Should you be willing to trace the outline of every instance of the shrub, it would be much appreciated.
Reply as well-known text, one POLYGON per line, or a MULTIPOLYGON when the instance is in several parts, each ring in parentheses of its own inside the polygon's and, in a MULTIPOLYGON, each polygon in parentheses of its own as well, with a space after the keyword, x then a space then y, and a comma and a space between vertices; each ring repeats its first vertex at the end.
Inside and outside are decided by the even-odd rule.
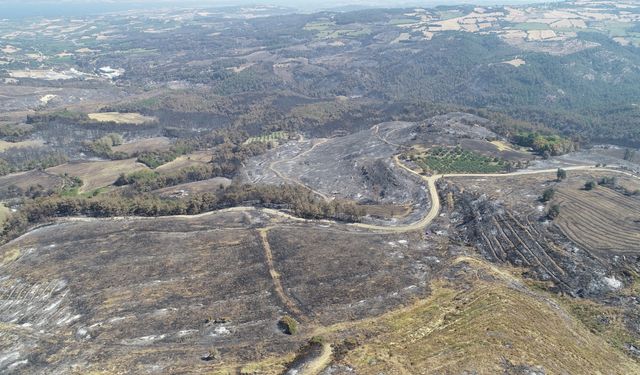
POLYGON ((584 188, 586 191, 592 190, 597 187, 597 183, 594 181, 589 181, 585 183, 584 188))
POLYGON ((283 332, 289 335, 293 335, 297 333, 298 329, 298 322, 294 319, 291 317, 287 315, 285 315, 280 319, 278 323, 279 327, 283 330, 283 332))
POLYGON ((553 188, 547 188, 543 193, 541 199, 542 202, 547 202, 553 199, 555 192, 553 188))
POLYGON ((558 217, 560 213, 560 206, 556 204, 550 207, 547 213, 548 218, 552 220, 558 217))
POLYGON ((563 168, 558 168, 557 173, 557 179, 558 181, 562 181, 562 180, 566 179, 567 175, 567 174, 566 170, 562 169, 563 168))

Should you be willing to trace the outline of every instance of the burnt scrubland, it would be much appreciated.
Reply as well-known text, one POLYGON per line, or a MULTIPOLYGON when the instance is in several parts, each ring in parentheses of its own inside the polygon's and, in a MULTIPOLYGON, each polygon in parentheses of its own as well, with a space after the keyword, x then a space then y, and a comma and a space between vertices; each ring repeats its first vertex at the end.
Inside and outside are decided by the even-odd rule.
POLYGON ((640 374, 639 247, 638 81, 640 77, 640 8, 631 1, 608 3, 587 1, 525 6, 457 6, 302 13, 283 7, 232 7, 209 9, 140 10, 121 14, 0 21, 0 373, 190 373, 245 374, 583 373, 640 374))

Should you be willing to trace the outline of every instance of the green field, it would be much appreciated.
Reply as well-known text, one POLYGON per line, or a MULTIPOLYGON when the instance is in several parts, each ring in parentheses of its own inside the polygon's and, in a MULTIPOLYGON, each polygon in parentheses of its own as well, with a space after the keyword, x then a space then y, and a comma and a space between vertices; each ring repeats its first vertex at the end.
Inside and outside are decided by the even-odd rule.
MULTIPOLYGON (((304 30, 313 31, 317 33, 316 37, 321 39, 328 38, 337 38, 345 36, 354 37, 362 36, 370 34, 372 31, 369 26, 362 26, 364 27, 353 29, 355 28, 342 29, 337 26, 334 22, 324 21, 320 21, 318 22, 312 22, 308 23, 304 26, 304 30)), ((412 23, 416 21, 413 19, 412 23)))
POLYGON ((505 161, 488 157, 464 150, 458 147, 454 148, 447 148, 437 147, 429 150, 424 154, 412 156, 412 159, 424 170, 429 172, 442 174, 451 173, 498 173, 504 171, 506 167, 505 161))
POLYGON ((285 139, 289 137, 289 133, 284 131, 277 131, 271 133, 259 136, 253 137, 250 138, 245 141, 245 144, 248 144, 256 142, 262 142, 266 143, 271 142, 276 142, 280 140, 285 139))

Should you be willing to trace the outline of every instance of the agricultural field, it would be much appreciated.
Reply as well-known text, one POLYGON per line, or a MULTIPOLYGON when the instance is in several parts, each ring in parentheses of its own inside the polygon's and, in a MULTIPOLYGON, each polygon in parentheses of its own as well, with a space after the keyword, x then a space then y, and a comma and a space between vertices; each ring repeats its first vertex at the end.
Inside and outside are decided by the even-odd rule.
POLYGON ((132 156, 137 153, 145 152, 160 151, 165 151, 170 149, 171 143, 171 139, 164 137, 154 137, 152 138, 147 138, 126 143, 112 148, 114 152, 122 152, 132 156))
POLYGON ((192 153, 180 156, 174 160, 170 162, 164 164, 156 168, 155 170, 160 173, 170 173, 186 168, 194 166, 200 166, 205 165, 211 162, 212 156, 211 151, 197 151, 192 153))
MULTIPOLYGON (((569 187, 557 189, 553 203, 560 205, 560 214, 555 222, 564 234, 573 241, 582 247, 597 254, 637 254, 640 250, 640 197, 627 195, 604 186, 599 186, 593 190, 587 191, 577 186, 573 185, 569 187)), ((635 183, 635 189, 640 189, 640 184, 635 183)))
POLYGON ((46 172, 61 175, 66 174, 70 176, 79 177, 83 183, 78 192, 89 192, 99 188, 105 187, 113 184, 122 173, 127 174, 138 171, 145 170, 150 170, 145 165, 137 162, 135 158, 123 160, 111 161, 77 162, 66 164, 46 169, 46 172))
POLYGON ((439 174, 456 173, 498 173, 506 171, 506 163, 499 159, 480 155, 457 147, 453 148, 443 148, 438 147, 427 150, 424 154, 412 155, 411 159, 427 173, 439 174))
POLYGON ((109 112, 102 112, 98 113, 89 113, 88 117, 92 120, 100 122, 113 122, 119 124, 134 124, 138 125, 150 122, 157 121, 154 117, 145 116, 138 113, 131 113, 109 112))
POLYGON ((250 144, 255 142, 270 143, 274 143, 276 144, 283 140, 289 139, 291 135, 287 132, 283 131, 278 131, 258 136, 254 137, 251 137, 245 141, 245 144, 250 144))
POLYGON ((304 26, 305 30, 316 32, 316 38, 321 39, 334 39, 342 37, 361 37, 369 34, 373 31, 369 26, 365 25, 349 24, 347 28, 345 25, 338 25, 334 22, 326 21, 310 22, 304 26))

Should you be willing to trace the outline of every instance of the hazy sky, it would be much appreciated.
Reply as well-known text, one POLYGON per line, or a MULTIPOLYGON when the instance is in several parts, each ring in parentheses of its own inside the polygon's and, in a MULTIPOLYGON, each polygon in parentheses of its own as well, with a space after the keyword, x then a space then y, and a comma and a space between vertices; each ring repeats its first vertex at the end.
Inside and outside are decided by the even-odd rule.
POLYGON ((77 15, 119 11, 130 9, 136 9, 172 6, 183 7, 210 7, 234 5, 259 4, 272 4, 292 7, 302 11, 307 11, 325 9, 350 5, 363 6, 390 7, 430 6, 467 3, 484 4, 510 4, 539 2, 543 0, 408 0, 198 0, 185 0, 179 1, 171 0, 27 0, 0 0, 0 18, 13 18, 39 16, 77 15))

